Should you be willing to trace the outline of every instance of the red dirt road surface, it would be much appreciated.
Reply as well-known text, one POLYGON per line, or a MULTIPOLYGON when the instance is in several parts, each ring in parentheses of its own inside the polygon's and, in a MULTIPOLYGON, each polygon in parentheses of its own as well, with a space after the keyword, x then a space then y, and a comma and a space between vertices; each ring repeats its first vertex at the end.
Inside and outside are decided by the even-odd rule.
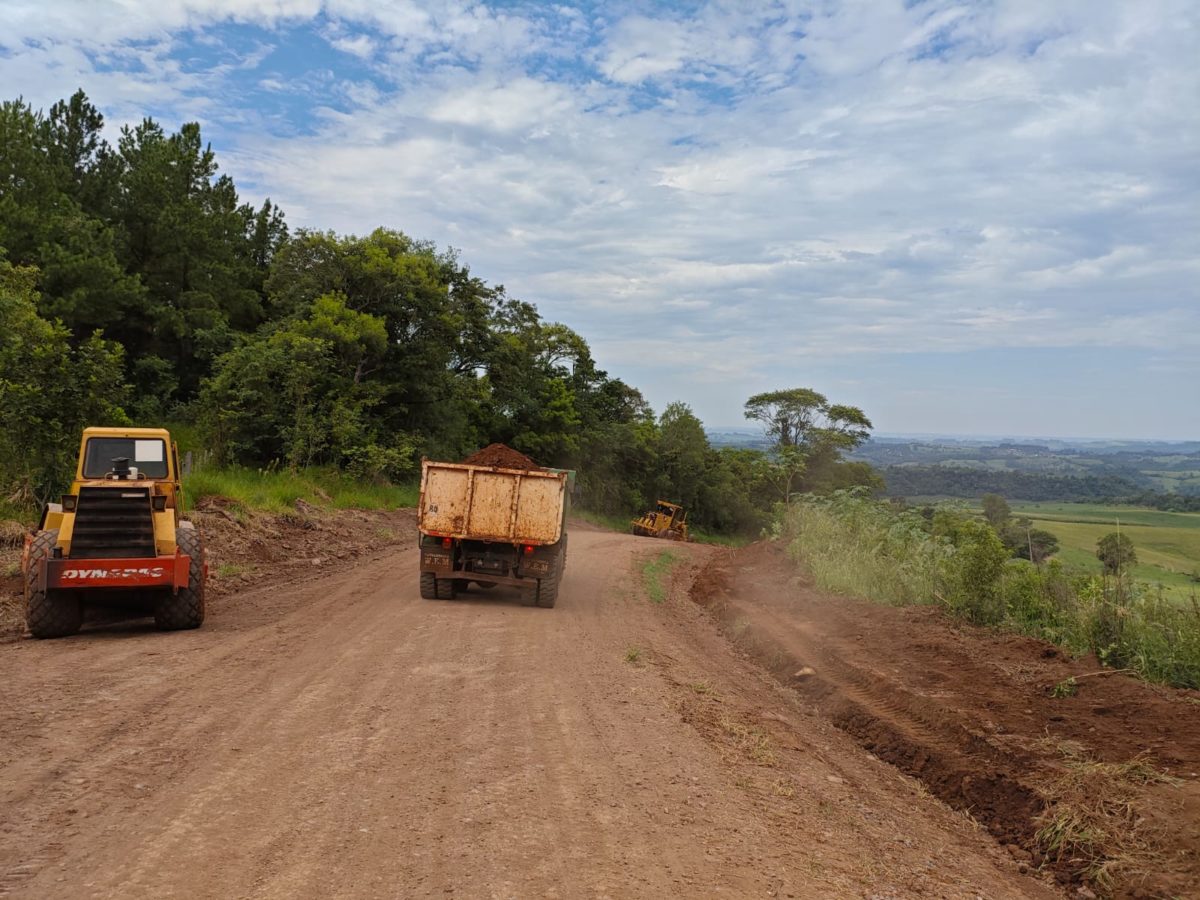
POLYGON ((662 543, 577 526, 557 609, 526 607, 516 590, 470 591, 453 602, 419 600, 413 536, 290 584, 260 586, 218 596, 198 632, 158 633, 147 620, 100 624, 66 640, 0 643, 0 896, 39 898, 296 897, 1048 897, 1062 896, 1052 879, 999 845, 980 824, 870 752, 817 701, 771 675, 688 590, 706 595, 722 565, 739 565, 724 549, 662 543), (651 602, 643 567, 666 551, 676 558, 664 603, 651 602))

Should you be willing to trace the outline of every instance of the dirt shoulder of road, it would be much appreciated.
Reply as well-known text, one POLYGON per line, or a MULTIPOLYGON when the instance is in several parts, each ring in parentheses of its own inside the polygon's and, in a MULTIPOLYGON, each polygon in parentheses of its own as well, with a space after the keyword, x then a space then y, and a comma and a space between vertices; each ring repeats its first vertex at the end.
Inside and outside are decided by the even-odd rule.
MULTIPOLYGON (((265 584, 287 584, 344 568, 363 555, 394 545, 411 545, 414 539, 415 511, 411 509, 385 510, 328 509, 298 501, 295 510, 281 515, 246 510, 224 497, 206 497, 184 516, 196 524, 204 539, 209 568, 208 599, 209 613, 220 608, 224 597, 265 584)), ((19 639, 26 633, 23 609, 23 586, 20 570, 21 542, 13 538, 0 545, 0 642, 19 639)), ((112 617, 112 611, 88 610, 88 616, 112 617)))
POLYGON ((1200 693, 1152 685, 1101 667, 1095 658, 1069 659, 1049 643, 955 623, 930 607, 893 608, 824 593, 805 581, 778 543, 763 542, 733 553, 714 554, 692 585, 691 598, 717 620, 733 642, 865 749, 913 777, 954 808, 965 811, 990 832, 1023 867, 1049 873, 1066 886, 1128 897, 1200 896, 1200 693))

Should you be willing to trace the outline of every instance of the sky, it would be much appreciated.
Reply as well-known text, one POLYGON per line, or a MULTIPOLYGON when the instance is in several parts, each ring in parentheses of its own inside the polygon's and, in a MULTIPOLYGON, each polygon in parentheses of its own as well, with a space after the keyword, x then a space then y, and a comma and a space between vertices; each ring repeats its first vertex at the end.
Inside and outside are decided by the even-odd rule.
POLYGON ((682 399, 711 427, 739 426, 747 396, 800 385, 863 408, 880 432, 1200 439, 1200 5, 1191 0, 906 0, 556 4, 443 0, 0 0, 0 95, 47 107, 81 86, 106 115, 110 135, 149 114, 170 128, 196 120, 246 200, 281 204, 291 225, 360 234, 382 225, 459 250, 473 272, 583 334, 602 368, 641 389, 656 410, 682 399))

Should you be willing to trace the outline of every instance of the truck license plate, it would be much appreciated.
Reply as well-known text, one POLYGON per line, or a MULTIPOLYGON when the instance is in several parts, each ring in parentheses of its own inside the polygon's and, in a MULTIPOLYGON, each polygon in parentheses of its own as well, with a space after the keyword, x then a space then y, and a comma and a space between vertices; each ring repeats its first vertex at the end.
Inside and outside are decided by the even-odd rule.
POLYGON ((422 564, 429 567, 446 568, 451 568, 451 559, 449 556, 430 554, 423 554, 422 560, 422 564))

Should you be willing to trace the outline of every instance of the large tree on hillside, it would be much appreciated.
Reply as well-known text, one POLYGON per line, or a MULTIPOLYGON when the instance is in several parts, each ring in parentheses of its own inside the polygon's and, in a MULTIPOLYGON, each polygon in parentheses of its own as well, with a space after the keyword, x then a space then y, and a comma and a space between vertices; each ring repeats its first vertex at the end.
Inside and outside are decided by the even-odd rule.
POLYGON ((745 404, 745 417, 762 423, 773 440, 771 479, 786 500, 795 491, 838 488, 863 483, 873 488, 881 485, 873 471, 858 465, 848 468, 841 455, 867 440, 872 424, 860 408, 830 403, 824 395, 807 387, 755 394, 745 404))
POLYGON ((747 400, 745 406, 745 418, 761 422, 779 447, 798 447, 811 452, 824 447, 849 450, 867 440, 872 425, 860 408, 830 403, 824 395, 805 387, 757 394, 747 400))

